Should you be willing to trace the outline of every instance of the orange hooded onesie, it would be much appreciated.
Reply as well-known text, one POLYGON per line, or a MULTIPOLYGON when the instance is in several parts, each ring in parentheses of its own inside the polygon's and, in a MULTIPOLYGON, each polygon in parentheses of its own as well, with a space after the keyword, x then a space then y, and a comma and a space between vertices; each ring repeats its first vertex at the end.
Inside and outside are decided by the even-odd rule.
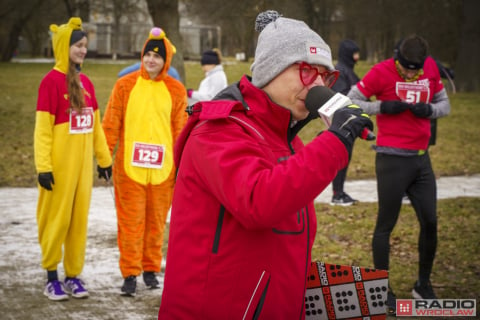
MULTIPOLYGON (((187 97, 186 90, 182 83, 167 74, 175 49, 161 29, 153 27, 142 49, 142 61, 140 70, 118 79, 110 96, 102 124, 111 154, 115 152, 113 174, 118 225, 118 235, 117 240, 120 253, 120 269, 123 277, 139 275, 142 271, 159 272, 161 268, 163 238, 167 215, 171 204, 176 170, 173 160, 173 146, 187 120, 187 97), (165 49, 164 67, 155 78, 151 79, 143 63, 143 59, 147 45, 152 40, 163 41, 165 49)), ((158 47, 148 49, 158 53, 158 47)))

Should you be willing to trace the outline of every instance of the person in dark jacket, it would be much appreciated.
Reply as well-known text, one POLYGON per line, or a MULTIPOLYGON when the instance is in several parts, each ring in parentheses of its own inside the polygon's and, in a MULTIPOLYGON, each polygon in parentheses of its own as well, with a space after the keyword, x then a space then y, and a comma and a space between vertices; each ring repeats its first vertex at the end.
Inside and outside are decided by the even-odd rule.
POLYGON ((354 70, 355 65, 360 57, 360 49, 356 42, 352 40, 347 39, 340 42, 339 46, 338 55, 338 61, 335 67, 340 73, 339 77, 335 83, 331 88, 335 91, 347 95, 353 85, 354 85, 360 80, 358 76, 354 70))
MULTIPOLYGON (((338 61, 335 67, 340 73, 339 77, 332 87, 333 90, 342 94, 347 95, 353 85, 355 85, 360 79, 354 71, 354 67, 360 56, 360 49, 356 43, 352 40, 347 39, 342 41, 339 46, 338 57, 338 61)), ((348 168, 348 164, 344 169, 340 170, 332 182, 333 196, 330 204, 334 205, 349 206, 359 201, 354 199, 344 191, 344 185, 346 178, 348 168)), ((349 153, 349 162, 350 162, 353 146, 349 153)))
POLYGON ((172 206, 164 286, 158 319, 304 319, 306 282, 311 262, 311 252, 317 228, 316 214, 313 201, 348 162, 347 144, 351 144, 366 126, 373 130, 373 124, 360 108, 345 107, 335 111, 331 126, 305 146, 297 135, 298 131, 316 115, 310 114, 305 105, 306 96, 314 86, 332 86, 338 74, 333 65, 329 45, 302 21, 281 17, 276 12, 268 11, 257 16, 257 29, 260 33, 252 67, 252 77, 243 76, 239 82, 224 89, 212 101, 202 101, 188 108, 190 115, 188 122, 175 146, 174 156, 178 171, 172 206))

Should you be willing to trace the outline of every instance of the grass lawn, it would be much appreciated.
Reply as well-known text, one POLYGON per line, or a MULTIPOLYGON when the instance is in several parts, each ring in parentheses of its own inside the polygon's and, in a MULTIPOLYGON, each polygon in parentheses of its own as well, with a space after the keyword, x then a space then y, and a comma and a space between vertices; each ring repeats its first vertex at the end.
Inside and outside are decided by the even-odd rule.
MULTIPOLYGON (((459 198, 438 200, 438 247, 432 275, 432 284, 439 298, 461 298, 465 299, 480 298, 480 267, 478 263, 480 255, 478 244, 480 240, 480 233, 479 229, 480 221, 480 198, 459 198)), ((371 253, 371 241, 377 213, 377 205, 370 203, 360 203, 354 206, 338 208, 325 204, 317 204, 318 231, 312 254, 313 259, 332 263, 373 267, 373 261, 371 253)), ((404 204, 397 224, 391 237, 390 274, 390 282, 398 298, 411 298, 410 292, 417 277, 418 267, 418 253, 417 248, 419 228, 412 205, 404 204)))
MULTIPOLYGON (((33 156, 33 135, 38 85, 42 78, 52 67, 52 63, 0 63, 0 96, 2 103, 0 110, 0 140, 1 144, 0 159, 0 187, 33 187, 37 184, 33 156)), ((432 278, 435 289, 441 298, 478 298, 480 294, 480 272, 478 243, 480 243, 479 226, 480 198, 459 198, 438 201, 439 229, 439 243, 432 278)), ((317 239, 313 251, 313 258, 331 263, 373 266, 370 245, 378 206, 373 203, 360 203, 354 207, 339 208, 317 203, 318 227, 317 239)), ((438 121, 437 144, 430 149, 432 162, 437 176, 465 175, 480 173, 480 146, 478 142, 480 121, 480 93, 459 93, 450 95, 452 110, 449 116, 438 121)), ((411 206, 404 205, 392 238, 391 271, 390 278, 398 297, 408 298, 417 272, 417 249, 418 225, 411 206)), ((102 115, 118 73, 128 64, 115 64, 86 60, 83 70, 93 81, 102 115)), ((374 178, 374 153, 371 149, 371 142, 357 140, 347 179, 374 178)), ((196 88, 203 77, 199 62, 186 62, 186 88, 196 88)), ((249 74, 249 63, 237 63, 232 60, 226 60, 225 69, 230 83, 236 82, 243 73, 249 74)), ((303 129, 299 136, 307 143, 320 131, 325 129, 320 120, 316 120, 303 129)), ((361 77, 371 66, 361 62, 356 70, 361 77)), ((96 179, 95 184, 101 183, 96 179)))
MULTIPOLYGON (((0 94, 3 104, 0 110, 0 118, 2 122, 0 129, 0 139, 2 147, 0 154, 0 186, 35 186, 36 180, 33 157, 33 136, 36 102, 39 84, 42 78, 53 66, 49 63, 0 63, 0 94)), ((451 96, 452 111, 450 116, 438 120, 437 144, 430 149, 431 157, 437 176, 466 175, 480 172, 480 146, 475 137, 479 137, 480 111, 480 93, 458 93, 451 96)), ((94 84, 99 105, 103 114, 118 73, 128 64, 113 64, 87 60, 83 68, 94 84)), ((374 153, 371 148, 371 142, 357 139, 348 173, 348 179, 374 178, 374 153)), ((203 77, 199 62, 186 62, 186 88, 197 88, 203 77)), ((238 81, 242 74, 249 73, 249 63, 237 63, 231 60, 225 63, 225 69, 230 83, 238 81)), ((312 122, 301 131, 299 135, 305 142, 309 142, 317 133, 325 128, 320 119, 312 122)), ((359 70, 367 70, 366 65, 362 64, 359 70)))

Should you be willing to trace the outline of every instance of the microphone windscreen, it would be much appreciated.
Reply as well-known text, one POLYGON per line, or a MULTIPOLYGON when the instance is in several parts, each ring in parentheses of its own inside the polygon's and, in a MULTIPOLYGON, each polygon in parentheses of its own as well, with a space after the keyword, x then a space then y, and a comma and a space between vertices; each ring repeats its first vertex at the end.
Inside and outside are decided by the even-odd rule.
POLYGON ((307 94, 305 101, 305 105, 307 109, 313 116, 318 116, 318 109, 322 106, 331 98, 337 93, 330 88, 323 86, 315 86, 310 89, 307 94))

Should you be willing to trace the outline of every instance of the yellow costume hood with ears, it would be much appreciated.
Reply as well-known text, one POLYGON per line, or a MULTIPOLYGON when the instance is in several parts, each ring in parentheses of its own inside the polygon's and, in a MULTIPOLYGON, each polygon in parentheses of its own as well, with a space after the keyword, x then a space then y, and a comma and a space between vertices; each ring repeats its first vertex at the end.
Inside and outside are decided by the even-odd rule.
POLYGON ((77 17, 73 17, 69 19, 68 23, 59 26, 55 24, 51 24, 49 29, 50 29, 52 36, 52 46, 56 63, 54 68, 61 72, 66 74, 68 70, 69 64, 69 57, 70 41, 73 30, 82 30, 82 22, 81 18, 77 17))

